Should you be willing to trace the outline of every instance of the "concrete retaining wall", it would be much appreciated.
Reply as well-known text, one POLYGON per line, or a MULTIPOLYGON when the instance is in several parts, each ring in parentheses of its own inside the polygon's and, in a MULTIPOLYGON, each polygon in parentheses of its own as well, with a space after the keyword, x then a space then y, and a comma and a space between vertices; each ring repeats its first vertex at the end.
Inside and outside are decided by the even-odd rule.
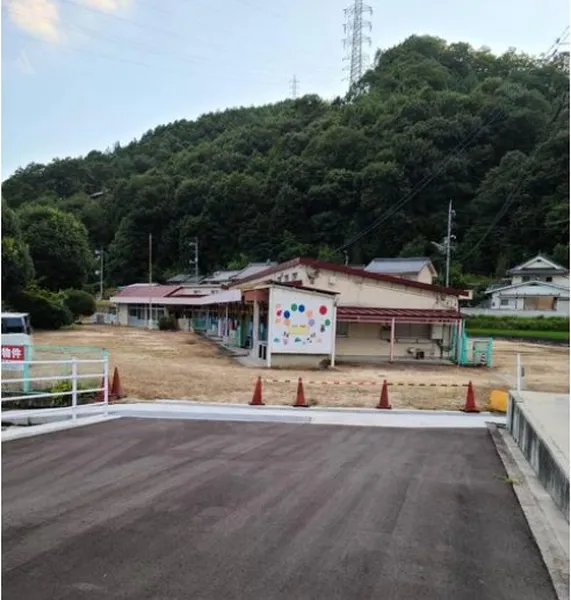
POLYGON ((553 499, 555 503, 563 513, 565 518, 569 523, 569 499, 570 493, 568 476, 565 470, 554 455, 525 410, 525 404, 519 401, 514 393, 510 393, 506 427, 528 461, 544 487, 553 499))

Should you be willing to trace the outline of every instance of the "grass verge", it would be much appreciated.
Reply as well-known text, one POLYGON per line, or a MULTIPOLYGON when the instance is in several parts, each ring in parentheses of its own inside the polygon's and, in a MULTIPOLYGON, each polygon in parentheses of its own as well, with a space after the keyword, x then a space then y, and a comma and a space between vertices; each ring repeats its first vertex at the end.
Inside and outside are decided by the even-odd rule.
POLYGON ((568 342, 570 338, 569 331, 532 331, 528 330, 498 329, 485 328, 487 329, 473 328, 469 328, 467 332, 469 336, 484 337, 519 338, 527 338, 537 340, 568 342))

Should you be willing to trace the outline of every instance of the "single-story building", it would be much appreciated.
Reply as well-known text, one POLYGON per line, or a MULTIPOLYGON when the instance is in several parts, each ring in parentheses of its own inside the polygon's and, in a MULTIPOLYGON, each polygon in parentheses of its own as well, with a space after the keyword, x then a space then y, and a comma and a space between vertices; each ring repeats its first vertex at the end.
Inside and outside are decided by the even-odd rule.
MULTIPOLYGON (((335 361, 360 362, 374 362, 408 360, 454 361, 459 351, 456 340, 463 335, 463 321, 459 309, 459 298, 464 295, 464 291, 441 287, 401 277, 382 274, 306 258, 298 258, 268 269, 255 276, 241 280, 230 288, 246 291, 260 285, 285 285, 309 292, 334 293, 336 310, 334 350, 335 361)), ((267 303, 259 301, 263 310, 267 303)))
POLYGON ((176 315, 181 329, 192 329, 213 337, 227 345, 247 350, 254 361, 266 366, 316 366, 324 361, 338 362, 429 361, 466 363, 466 339, 458 301, 466 292, 401 277, 383 274, 305 258, 299 258, 254 272, 249 276, 231 283, 225 291, 213 295, 194 297, 186 293, 184 287, 168 286, 129 286, 111 299, 117 306, 117 322, 122 325, 147 326, 149 314, 154 325, 162 313, 176 315))
POLYGON ((569 306, 569 288, 558 284, 542 281, 527 281, 493 288, 486 291, 489 298, 489 308, 496 310, 517 311, 549 311, 566 316, 570 315, 569 306))

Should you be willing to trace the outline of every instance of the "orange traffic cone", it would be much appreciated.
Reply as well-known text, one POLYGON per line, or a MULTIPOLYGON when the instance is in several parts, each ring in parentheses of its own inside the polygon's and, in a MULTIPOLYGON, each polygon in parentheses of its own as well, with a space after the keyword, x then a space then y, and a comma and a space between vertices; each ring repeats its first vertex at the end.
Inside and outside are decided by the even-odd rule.
POLYGON ((465 404, 461 411, 468 413, 479 413, 480 411, 476 408, 475 397, 473 386, 471 380, 468 385, 465 404))
POLYGON ((252 399, 249 404, 252 406, 263 406, 264 404, 262 400, 262 382, 261 377, 258 377, 256 382, 252 399))
POLYGON ((296 399, 296 401, 294 405, 294 407, 309 407, 305 400, 302 378, 300 377, 298 380, 296 399))
POLYGON ((389 403, 388 392, 388 385, 386 380, 384 380, 379 402, 376 408, 381 409, 392 409, 392 407, 389 403))
POLYGON ((125 397, 121 383, 118 369, 119 368, 115 367, 113 375, 112 383, 109 395, 109 400, 116 400, 121 399, 125 397))

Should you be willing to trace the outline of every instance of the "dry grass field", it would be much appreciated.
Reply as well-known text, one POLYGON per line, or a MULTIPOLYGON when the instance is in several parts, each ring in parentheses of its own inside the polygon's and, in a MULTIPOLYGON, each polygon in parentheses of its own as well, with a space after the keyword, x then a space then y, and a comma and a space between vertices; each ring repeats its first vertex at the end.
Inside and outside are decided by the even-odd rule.
POLYGON ((86 325, 69 330, 56 332, 37 332, 34 337, 37 345, 91 346, 106 348, 110 353, 111 369, 118 367, 124 390, 130 399, 150 400, 161 399, 186 399, 232 403, 250 402, 255 378, 260 375, 265 379, 290 379, 291 383, 264 383, 264 402, 271 404, 291 404, 295 400, 296 380, 300 375, 304 380, 306 399, 321 406, 374 406, 378 400, 383 378, 394 384, 390 389, 390 401, 393 406, 429 409, 459 408, 464 400, 466 388, 446 387, 442 384, 466 385, 470 379, 474 383, 478 405, 484 405, 491 389, 508 389, 513 386, 517 352, 521 353, 526 370, 526 388, 539 391, 569 392, 569 351, 565 348, 497 341, 494 346, 494 367, 490 369, 469 369, 452 366, 412 365, 386 365, 366 367, 341 366, 327 370, 267 370, 243 367, 220 351, 216 345, 190 333, 150 331, 130 328, 86 325), (357 385, 350 382, 379 382, 374 385, 357 385), (427 387, 416 387, 423 382, 427 387))

